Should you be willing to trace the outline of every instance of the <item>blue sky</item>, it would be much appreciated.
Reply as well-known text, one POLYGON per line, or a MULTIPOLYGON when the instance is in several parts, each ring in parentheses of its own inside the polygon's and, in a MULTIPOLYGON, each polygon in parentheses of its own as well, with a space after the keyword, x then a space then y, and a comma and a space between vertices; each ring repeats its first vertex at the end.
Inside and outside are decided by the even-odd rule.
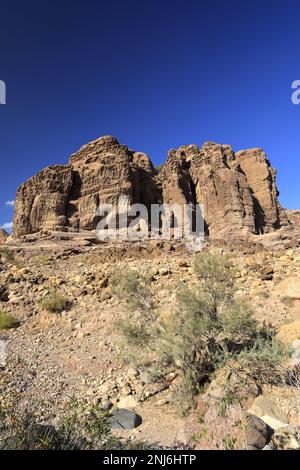
POLYGON ((300 78, 298 47, 300 40, 300 2, 295 0, 122 0, 37 0, 1 0, 0 79, 7 83, 7 105, 0 105, 0 147, 1 169, 0 194, 0 226, 12 220, 13 206, 4 204, 14 199, 17 186, 47 165, 67 162, 68 156, 86 142, 102 135, 111 134, 134 149, 147 152, 157 165, 165 160, 168 149, 190 143, 201 144, 208 140, 231 144, 235 150, 258 146, 263 147, 277 171, 281 202, 285 207, 300 208, 299 174, 300 166, 300 107, 291 103, 291 83, 300 78))

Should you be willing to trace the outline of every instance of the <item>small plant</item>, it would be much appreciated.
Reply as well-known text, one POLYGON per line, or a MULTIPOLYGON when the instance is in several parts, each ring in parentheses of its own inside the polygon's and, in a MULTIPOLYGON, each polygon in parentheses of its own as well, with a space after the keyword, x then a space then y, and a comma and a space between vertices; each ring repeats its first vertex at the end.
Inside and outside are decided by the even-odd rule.
POLYGON ((19 324, 18 320, 12 315, 11 314, 4 311, 0 310, 0 330, 6 330, 16 328, 19 324))
POLYGON ((143 348, 149 339, 149 335, 146 328, 144 324, 135 323, 131 320, 125 319, 119 319, 115 325, 116 329, 120 331, 126 338, 129 347, 139 348, 143 348))
POLYGON ((51 313, 60 313, 64 310, 65 310, 68 305, 68 301, 65 297, 58 293, 54 292, 49 294, 39 302, 42 308, 51 313))
POLYGON ((49 264, 51 260, 49 256, 45 254, 43 255, 37 255, 33 257, 31 257, 30 262, 34 265, 38 265, 42 266, 47 265, 49 264))
POLYGON ((292 308, 294 306, 295 300, 295 299, 288 297, 283 297, 281 300, 284 305, 289 308, 292 308))
POLYGON ((107 419, 108 415, 96 407, 87 407, 74 401, 66 412, 66 416, 56 429, 52 426, 38 423, 34 415, 29 413, 20 415, 11 404, 2 408, 1 421, 1 429, 0 450, 90 450, 121 449, 120 441, 111 434, 107 419))
POLYGON ((285 374, 284 369, 282 366, 283 362, 291 355, 290 349, 275 338, 271 336, 270 337, 258 336, 253 345, 248 349, 242 350, 238 357, 239 366, 245 369, 247 368, 257 383, 275 385, 284 383, 285 379, 285 374))
POLYGON ((141 351, 149 352, 152 346, 152 342, 156 340, 155 324, 156 320, 152 298, 152 292, 149 285, 150 283, 148 278, 141 275, 132 269, 125 272, 117 271, 111 279, 111 290, 114 295, 125 302, 127 308, 128 314, 116 321, 115 326, 116 330, 122 334, 127 344, 126 353, 131 362, 137 364, 137 361, 141 359, 141 351))

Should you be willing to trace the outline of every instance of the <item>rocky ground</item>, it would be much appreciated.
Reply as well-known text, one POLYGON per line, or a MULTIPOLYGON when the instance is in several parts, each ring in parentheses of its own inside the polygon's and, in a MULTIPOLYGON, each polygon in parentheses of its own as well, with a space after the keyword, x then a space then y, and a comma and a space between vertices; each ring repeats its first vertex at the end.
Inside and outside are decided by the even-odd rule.
MULTIPOLYGON (((181 282, 190 285, 196 282, 192 267, 193 255, 181 243, 167 242, 97 244, 91 235, 79 235, 75 238, 63 233, 46 232, 38 237, 29 236, 19 244, 12 240, 0 246, 0 309, 13 314, 21 322, 18 328, 0 332, 0 338, 6 345, 7 356, 5 365, 0 369, 0 383, 1 395, 14 397, 20 410, 35 410, 40 422, 56 424, 64 414, 69 402, 74 398, 105 407, 113 406, 133 410, 142 417, 142 424, 134 429, 114 432, 127 439, 151 442, 163 447, 174 447, 179 440, 185 446, 187 419, 180 417, 172 393, 177 376, 174 370, 167 370, 162 380, 154 382, 148 371, 124 364, 121 358, 124 346, 114 324, 124 313, 124 305, 112 294, 109 280, 116 270, 132 268, 150 276, 160 314, 166 315, 174 310, 176 289, 181 282), (49 293, 57 290, 68 299, 68 307, 59 314, 47 313, 39 302, 49 293)), ((292 243, 279 234, 275 238, 269 237, 264 245, 258 236, 257 242, 213 242, 206 248, 230 253, 237 268, 238 294, 248 299, 259 323, 277 328, 281 340, 297 349, 300 345, 300 249, 297 242, 292 243)), ((266 417, 263 423, 275 419, 282 424, 300 426, 299 396, 295 387, 269 386, 260 391, 260 401, 249 402, 254 416, 266 417)))

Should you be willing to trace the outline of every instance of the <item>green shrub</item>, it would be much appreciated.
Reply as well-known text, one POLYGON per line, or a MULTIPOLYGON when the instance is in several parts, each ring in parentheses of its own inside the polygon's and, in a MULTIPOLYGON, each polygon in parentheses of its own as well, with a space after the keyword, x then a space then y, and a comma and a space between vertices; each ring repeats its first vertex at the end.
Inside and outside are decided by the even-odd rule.
POLYGON ((54 292, 49 294, 39 302, 42 308, 51 313, 59 313, 66 309, 68 305, 68 301, 65 297, 60 294, 56 292, 54 292))
POLYGON ((126 302, 128 309, 143 312, 144 316, 151 313, 153 307, 152 298, 152 293, 150 288, 148 279, 140 275, 135 271, 131 269, 125 271, 118 270, 111 278, 111 290, 113 294, 121 300, 126 302))
POLYGON ((0 310, 0 330, 5 330, 9 329, 16 328, 19 324, 18 320, 12 315, 11 314, 4 311, 0 310))
POLYGON ((11 405, 5 407, 0 423, 1 427, 0 450, 82 450, 97 449, 101 450, 110 449, 117 449, 121 448, 120 442, 111 434, 107 419, 108 415, 96 407, 87 407, 74 401, 68 410, 66 410, 66 417, 60 422, 56 428, 52 426, 39 424, 33 414, 27 413, 20 416, 11 405))
POLYGON ((10 263, 14 263, 15 259, 15 257, 12 251, 11 251, 6 247, 0 247, 0 256, 6 261, 4 262, 10 263))

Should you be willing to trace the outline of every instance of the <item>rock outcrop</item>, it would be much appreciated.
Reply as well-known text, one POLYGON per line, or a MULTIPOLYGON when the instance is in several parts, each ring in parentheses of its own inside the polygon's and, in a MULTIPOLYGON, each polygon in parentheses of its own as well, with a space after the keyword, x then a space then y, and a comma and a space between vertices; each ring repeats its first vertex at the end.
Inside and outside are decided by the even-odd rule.
POLYGON ((18 188, 15 205, 14 236, 18 237, 45 229, 59 227, 89 230, 95 229, 98 218, 95 211, 101 202, 115 204, 121 195, 128 196, 130 203, 141 203, 149 207, 154 203, 182 204, 187 203, 203 205, 206 231, 212 238, 218 238, 270 232, 290 223, 277 198, 276 175, 262 149, 251 149, 235 153, 230 146, 207 142, 200 148, 196 145, 184 146, 169 152, 167 160, 159 174, 146 154, 134 151, 119 143, 115 137, 106 136, 85 145, 77 152, 71 156, 67 165, 58 165, 47 168, 23 184, 18 188))
POLYGON ((266 155, 261 148, 255 148, 237 152, 236 158, 240 165, 240 167, 246 176, 247 182, 251 190, 254 203, 255 213, 255 222, 257 230, 263 232, 267 232, 280 227, 289 223, 287 216, 277 199, 279 193, 276 186, 276 171, 271 167, 266 155))
POLYGON ((0 243, 4 243, 6 240, 8 236, 8 234, 4 229, 0 229, 0 243))
POLYGON ((289 222, 293 225, 300 228, 300 210, 286 210, 286 212, 289 222))
POLYGON ((71 156, 67 166, 50 166, 20 186, 17 191, 15 207, 14 234, 17 237, 52 227, 70 227, 76 229, 92 230, 96 227, 97 219, 96 211, 100 203, 116 203, 121 195, 128 197, 131 203, 141 202, 148 206, 155 202, 159 199, 159 190, 154 181, 156 173, 152 164, 146 154, 134 152, 124 145, 120 145, 114 137, 106 136, 84 145, 79 151, 71 156))

